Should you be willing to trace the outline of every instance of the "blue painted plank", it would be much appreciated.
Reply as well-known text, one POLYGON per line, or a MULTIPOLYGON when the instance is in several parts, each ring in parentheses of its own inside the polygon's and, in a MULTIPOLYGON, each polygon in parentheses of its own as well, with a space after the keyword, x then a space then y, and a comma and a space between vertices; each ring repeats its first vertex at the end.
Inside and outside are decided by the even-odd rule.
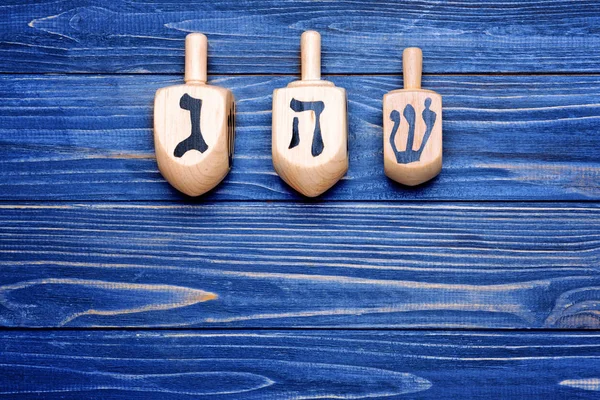
MULTIPOLYGON (((382 157, 382 96, 402 84, 399 76, 336 77, 332 81, 347 89, 349 98, 350 168, 347 176, 322 198, 328 200, 596 200, 600 197, 600 136, 596 133, 600 120, 600 76, 425 76, 424 86, 441 92, 444 103, 444 170, 434 181, 416 188, 405 188, 384 177, 382 157)), ((184 199, 160 177, 155 161, 152 134, 152 105, 154 93, 158 88, 181 82, 181 76, 25 76, 0 76, 0 199, 23 200, 179 200, 184 199)), ((276 76, 244 76, 240 77, 216 77, 215 83, 232 89, 237 99, 237 131, 235 160, 231 173, 220 186, 202 200, 296 200, 301 198, 275 175, 271 160, 271 94, 273 89, 284 86, 293 78, 276 76)))
POLYGON ((429 205, 382 203, 291 204, 221 202, 191 205, 161 203, 31 204, 0 204, 0 325, 16 327, 182 327, 277 327, 546 328, 600 328, 600 273, 600 204, 496 204, 434 203, 429 205))
POLYGON ((296 74, 299 69, 299 36, 303 30, 317 29, 323 34, 323 69, 325 73, 395 73, 399 72, 402 48, 413 46, 422 46, 426 58, 425 72, 600 72, 600 55, 597 50, 600 45, 600 5, 597 1, 523 0, 441 2, 432 0, 394 2, 368 1, 261 0, 249 3, 232 0, 185 2, 105 0, 99 1, 64 0, 60 1, 5 1, 0 8, 0 72, 19 72, 179 73, 183 71, 183 38, 191 31, 204 31, 210 38, 210 70, 214 73, 279 73, 296 74))
POLYGON ((96 331, 72 331, 0 332, 0 394, 1 398, 94 399, 118 398, 131 399, 174 399, 191 397, 202 399, 271 399, 368 398, 469 399, 482 398, 505 399, 597 399, 600 388, 600 333, 523 333, 428 331, 417 332, 319 331, 189 331, 96 331))

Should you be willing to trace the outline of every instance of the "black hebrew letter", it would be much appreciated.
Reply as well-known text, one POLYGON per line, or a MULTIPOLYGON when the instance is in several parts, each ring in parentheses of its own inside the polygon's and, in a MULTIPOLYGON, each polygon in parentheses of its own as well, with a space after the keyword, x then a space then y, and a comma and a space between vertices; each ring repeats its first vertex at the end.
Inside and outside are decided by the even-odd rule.
POLYGON ((404 110, 403 115, 406 120, 409 127, 407 137, 407 142, 405 151, 398 151, 395 141, 396 135, 400 126, 401 118, 400 114, 397 110, 393 110, 390 114, 390 118, 394 123, 390 137, 390 143, 395 154, 397 162, 401 164, 406 164, 419 161, 425 146, 429 139, 436 120, 436 113, 430 109, 432 99, 428 98, 425 101, 425 108, 422 113, 422 117, 426 125, 426 129, 419 149, 415 151, 413 149, 415 130, 415 125, 416 113, 411 104, 406 105, 404 110))
POLYGON ((394 123, 391 134, 389 140, 390 140, 390 144, 396 157, 398 163, 401 163, 400 153, 397 148, 395 141, 396 136, 401 122, 401 118, 400 114, 397 110, 393 110, 390 114, 390 118, 394 123))
MULTIPOLYGON (((290 108, 296 112, 310 111, 314 111, 316 120, 313 135, 313 139, 311 151, 312 156, 316 157, 321 154, 324 148, 320 125, 320 116, 325 107, 324 103, 321 101, 307 102, 299 101, 293 98, 290 103, 290 108)), ((300 143, 299 128, 299 121, 297 117, 294 117, 292 131, 292 136, 289 149, 296 147, 300 143)))
POLYGON ((409 162, 416 161, 413 160, 414 156, 413 148, 414 140, 415 124, 416 114, 414 109, 412 105, 408 104, 404 110, 403 115, 407 121, 409 128, 407 139, 406 149, 406 153, 409 157, 409 162))
POLYGON ((174 156, 179 158, 183 156, 187 151, 195 149, 202 153, 208 149, 208 146, 203 138, 200 126, 202 100, 194 98, 185 93, 180 100, 180 108, 190 111, 191 127, 191 135, 177 145, 174 151, 174 156))
POLYGON ((436 113, 430 109, 431 103, 432 102, 430 98, 427 98, 424 103, 425 107, 424 111, 422 113, 422 117, 426 125, 426 129, 419 151, 419 157, 425 146, 430 136, 436 120, 436 113))

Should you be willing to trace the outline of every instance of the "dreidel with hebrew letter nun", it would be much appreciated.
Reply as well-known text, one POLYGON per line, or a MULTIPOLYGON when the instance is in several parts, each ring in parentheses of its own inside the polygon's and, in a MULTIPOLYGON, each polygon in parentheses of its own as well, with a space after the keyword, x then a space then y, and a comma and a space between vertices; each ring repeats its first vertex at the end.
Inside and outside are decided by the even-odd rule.
POLYGON ((422 51, 418 48, 406 48, 403 53, 403 67, 404 89, 395 90, 386 94, 383 99, 383 130, 384 166, 385 174, 390 178, 404 185, 413 186, 423 183, 438 175, 442 167, 442 97, 437 93, 429 90, 421 89, 422 61, 422 51))
POLYGON ((161 88, 156 93, 154 107, 154 137, 156 157, 159 169, 166 180, 178 190, 190 196, 198 196, 212 189, 225 178, 231 167, 234 145, 234 130, 235 104, 232 92, 223 88, 207 84, 207 37, 199 33, 188 34, 185 40, 185 84, 161 88))
POLYGON ((346 93, 343 88, 336 87, 333 83, 321 79, 321 39, 319 33, 314 31, 305 31, 301 37, 301 80, 291 82, 286 88, 276 89, 273 94, 272 135, 272 157, 275 170, 284 181, 299 192, 308 197, 318 196, 330 188, 343 177, 348 168, 346 93))

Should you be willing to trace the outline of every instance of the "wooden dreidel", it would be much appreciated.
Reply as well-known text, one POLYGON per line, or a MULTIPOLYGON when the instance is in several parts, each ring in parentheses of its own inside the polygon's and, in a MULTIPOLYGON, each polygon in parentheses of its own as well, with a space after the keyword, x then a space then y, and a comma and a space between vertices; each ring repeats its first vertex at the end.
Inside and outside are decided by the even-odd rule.
POLYGON ((286 88, 276 89, 273 94, 272 135, 272 155, 274 168, 281 178, 296 190, 309 198, 318 196, 330 188, 343 177, 348 168, 347 134, 346 93, 344 89, 336 87, 333 83, 321 79, 321 45, 319 32, 307 31, 301 35, 301 80, 292 82, 286 88))
POLYGON ((428 90, 421 89, 422 61, 422 51, 418 48, 406 48, 403 53, 403 67, 404 89, 395 90, 386 94, 383 99, 383 128, 384 166, 385 174, 390 178, 400 183, 411 186, 417 185, 427 181, 438 175, 442 167, 442 99, 438 93, 428 90))
POLYGON ((156 157, 159 169, 166 180, 178 190, 190 196, 198 196, 214 188, 227 174, 231 166, 234 144, 234 128, 235 108, 234 97, 230 90, 207 84, 207 37, 199 32, 187 35, 185 42, 185 84, 161 88, 156 93, 154 107, 154 137, 156 157))

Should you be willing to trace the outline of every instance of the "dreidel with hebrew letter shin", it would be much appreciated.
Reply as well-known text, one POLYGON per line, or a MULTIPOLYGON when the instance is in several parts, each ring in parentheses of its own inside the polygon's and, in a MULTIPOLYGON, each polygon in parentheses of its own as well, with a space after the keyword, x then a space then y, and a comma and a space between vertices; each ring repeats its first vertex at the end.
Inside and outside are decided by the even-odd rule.
POLYGON ((154 107, 154 139, 156 156, 159 169, 166 180, 178 190, 190 196, 198 196, 212 189, 225 178, 231 167, 234 145, 235 100, 232 92, 223 88, 207 84, 207 37, 199 33, 188 34, 185 41, 185 84, 161 88, 156 93, 154 107))
POLYGON ((402 184, 412 186, 420 184, 429 180, 438 175, 442 167, 442 99, 438 93, 428 90, 421 89, 422 61, 422 51, 418 48, 406 48, 403 53, 403 67, 404 89, 395 90, 386 94, 383 99, 383 130, 384 166, 385 174, 390 178, 402 184))
POLYGON ((336 87, 333 83, 321 79, 320 75, 321 41, 319 33, 314 31, 305 31, 301 37, 301 80, 292 82, 286 88, 276 89, 273 94, 272 137, 272 157, 275 170, 284 181, 299 192, 308 197, 318 196, 330 188, 343 177, 348 168, 346 93, 343 88, 336 87))

